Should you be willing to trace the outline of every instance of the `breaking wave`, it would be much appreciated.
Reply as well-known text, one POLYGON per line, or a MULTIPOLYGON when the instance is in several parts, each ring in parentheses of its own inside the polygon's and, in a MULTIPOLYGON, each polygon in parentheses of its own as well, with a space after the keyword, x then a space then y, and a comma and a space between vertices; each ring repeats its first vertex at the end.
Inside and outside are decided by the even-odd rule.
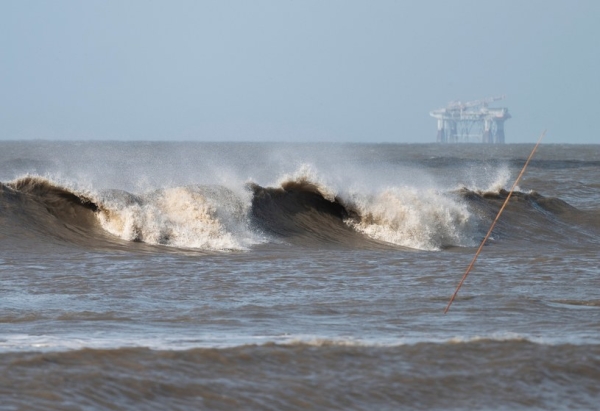
MULTIPOLYGON (((462 188, 446 191, 395 186, 374 190, 363 190, 348 187, 341 190, 327 184, 309 170, 305 169, 294 175, 286 175, 273 186, 264 187, 250 182, 242 189, 235 192, 223 186, 207 185, 193 185, 161 189, 139 195, 119 190, 89 192, 67 188, 42 177, 30 176, 0 185, 0 220, 6 235, 21 235, 23 229, 74 243, 85 241, 123 246, 133 243, 210 251, 245 250, 266 241, 276 241, 303 247, 325 246, 363 248, 405 248, 423 250, 438 250, 450 247, 477 246, 508 193, 497 184, 486 191, 462 188)), ((587 216, 560 199, 545 197, 535 192, 515 192, 498 229, 499 236, 553 240, 557 236, 572 236, 569 226, 576 225, 599 226, 595 216, 587 216)), ((597 232, 592 232, 588 237, 597 238, 597 232)))
POLYGON ((105 230, 125 240, 187 248, 193 248, 209 250, 240 250, 258 242, 258 237, 250 230, 247 217, 248 213, 248 206, 231 191, 223 187, 213 186, 189 186, 159 190, 143 196, 135 196, 126 192, 112 191, 104 193, 98 209, 97 216, 105 230))
POLYGON ((350 202, 356 211, 356 217, 347 220, 349 225, 372 238, 406 247, 427 250, 436 250, 452 246, 469 246, 474 244, 475 230, 472 216, 465 204, 448 195, 432 190, 421 191, 410 187, 391 188, 372 196, 365 196, 355 195, 350 202))

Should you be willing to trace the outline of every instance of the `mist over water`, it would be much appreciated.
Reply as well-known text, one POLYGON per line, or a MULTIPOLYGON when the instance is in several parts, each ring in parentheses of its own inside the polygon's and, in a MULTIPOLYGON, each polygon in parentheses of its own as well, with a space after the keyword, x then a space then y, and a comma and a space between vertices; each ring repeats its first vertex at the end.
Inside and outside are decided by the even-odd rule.
POLYGON ((60 408, 75 403, 97 408, 254 409, 433 409, 591 409, 600 400, 600 300, 598 293, 600 226, 599 149, 595 146, 541 146, 448 316, 443 309, 529 153, 532 146, 209 143, 41 142, 0 142, 0 273, 3 277, 0 338, 1 396, 9 398, 8 407, 60 408))

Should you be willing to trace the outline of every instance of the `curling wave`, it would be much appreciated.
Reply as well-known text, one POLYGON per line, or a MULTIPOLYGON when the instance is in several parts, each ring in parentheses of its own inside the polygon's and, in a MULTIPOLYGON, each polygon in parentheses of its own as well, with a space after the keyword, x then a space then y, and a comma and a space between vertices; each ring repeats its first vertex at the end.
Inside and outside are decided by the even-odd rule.
MULTIPOLYGON (((245 250, 268 239, 304 247, 325 246, 360 248, 384 248, 397 247, 425 250, 438 250, 450 247, 474 246, 479 242, 508 193, 503 189, 480 191, 463 188, 446 192, 417 189, 413 187, 391 187, 371 194, 355 191, 337 192, 316 179, 302 175, 287 177, 274 187, 264 187, 251 182, 241 194, 221 186, 197 185, 160 189, 140 196, 119 190, 109 190, 93 193, 66 188, 41 177, 28 176, 0 186, 0 208, 1 234, 18 236, 27 231, 79 244, 86 241, 91 245, 109 244, 122 246, 133 243, 140 243, 210 251, 245 250)), ((502 238, 532 238, 552 241, 558 237, 568 237, 572 240, 597 241, 597 216, 583 213, 560 199, 546 197, 534 192, 527 193, 515 192, 496 232, 502 238), (582 223, 591 231, 581 230, 582 223)))
POLYGON ((135 196, 129 193, 115 190, 103 193, 97 214, 103 228, 109 232, 125 240, 187 248, 210 250, 242 250, 258 242, 258 237, 250 230, 247 217, 248 208, 233 192, 223 187, 215 186, 188 186, 159 190, 143 196, 135 196))

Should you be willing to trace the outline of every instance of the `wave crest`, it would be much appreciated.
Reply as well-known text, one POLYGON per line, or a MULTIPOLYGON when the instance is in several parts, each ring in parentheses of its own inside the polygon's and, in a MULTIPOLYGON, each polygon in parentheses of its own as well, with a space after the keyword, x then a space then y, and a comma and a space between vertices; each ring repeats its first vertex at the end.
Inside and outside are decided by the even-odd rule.
MULTIPOLYGON (((488 227, 509 192, 503 189, 485 191, 462 188, 452 191, 441 191, 423 187, 400 186, 376 187, 355 187, 350 180, 335 184, 326 181, 307 165, 283 180, 275 187, 263 187, 257 184, 248 184, 245 191, 235 192, 223 186, 197 185, 160 189, 140 196, 119 190, 108 190, 92 194, 88 191, 71 189, 40 177, 28 176, 0 186, 0 218, 7 222, 1 229, 8 235, 20 235, 25 230, 88 246, 117 245, 121 247, 130 241, 209 251, 228 250, 246 250, 253 245, 266 241, 262 233, 269 235, 272 241, 307 247, 395 248, 400 247, 424 250, 437 250, 457 246, 475 246, 482 235, 481 228, 488 227)), ((545 197, 534 191, 523 193, 518 191, 513 193, 507 210, 495 232, 499 238, 511 237, 525 239, 535 235, 536 241, 554 241, 559 235, 572 241, 597 241, 597 216, 584 214, 558 198, 545 197)))
POLYGON ((159 190, 141 197, 133 196, 127 193, 111 192, 102 203, 98 216, 103 228, 109 232, 125 240, 187 248, 195 248, 207 250, 242 250, 257 242, 257 238, 248 227, 248 207, 231 191, 223 187, 211 186, 189 186, 159 190))
POLYGON ((364 197, 354 196, 351 202, 357 217, 348 219, 347 223, 354 228, 372 238, 394 244, 417 249, 428 250, 437 250, 452 246, 466 246, 473 245, 474 226, 472 217, 465 204, 456 201, 447 195, 433 190, 418 190, 414 188, 407 187, 403 188, 389 188, 375 195, 364 197))

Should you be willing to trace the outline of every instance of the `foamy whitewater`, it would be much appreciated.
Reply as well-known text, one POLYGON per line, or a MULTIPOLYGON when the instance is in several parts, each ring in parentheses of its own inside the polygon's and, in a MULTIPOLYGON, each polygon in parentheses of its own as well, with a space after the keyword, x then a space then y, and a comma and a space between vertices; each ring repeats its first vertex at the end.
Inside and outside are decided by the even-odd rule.
POLYGON ((0 142, 0 268, 2 295, 0 310, 0 409, 378 409, 597 409, 600 399, 600 273, 597 254, 600 247, 600 149, 596 146, 541 146, 447 316, 442 311, 508 193, 532 146, 206 143, 43 142, 0 142))

